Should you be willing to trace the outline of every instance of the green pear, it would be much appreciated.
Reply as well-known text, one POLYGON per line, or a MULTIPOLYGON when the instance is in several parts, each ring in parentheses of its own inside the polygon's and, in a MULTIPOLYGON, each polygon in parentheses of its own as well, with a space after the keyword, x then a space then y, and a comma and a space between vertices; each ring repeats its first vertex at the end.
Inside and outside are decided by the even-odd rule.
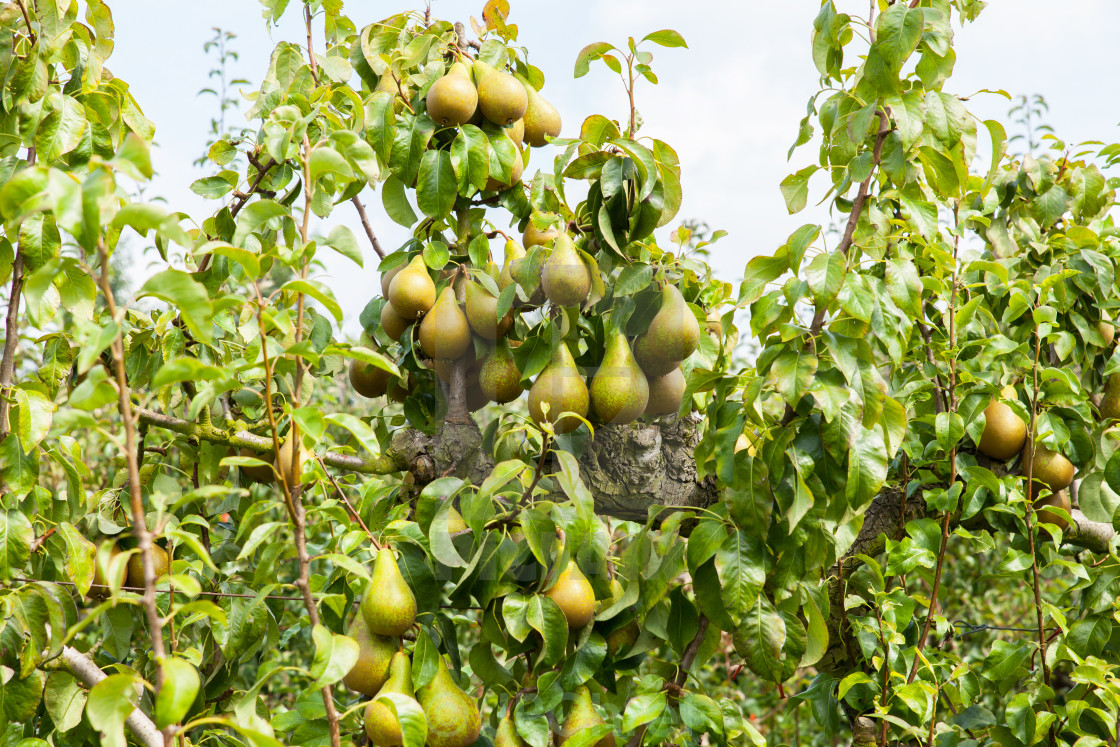
POLYGON ((581 303, 586 299, 591 287, 591 277, 590 272, 571 239, 565 232, 556 237, 551 255, 542 268, 541 285, 548 300, 558 306, 573 306, 581 303))
POLYGON ((390 302, 386 302, 382 308, 380 316, 381 327, 391 340, 399 342, 408 328, 413 323, 409 320, 401 316, 390 302))
POLYGON ((419 339, 421 347, 430 358, 443 360, 454 360, 465 354, 472 341, 469 320, 460 307, 453 288, 450 285, 444 288, 435 304, 421 322, 419 330, 419 339))
POLYGON ((394 276, 389 286, 388 300, 403 319, 414 319, 430 310, 436 301, 436 289, 421 255, 416 255, 409 264, 394 276))
POLYGON ((507 136, 518 146, 519 150, 523 147, 525 140, 525 119, 522 118, 505 128, 507 136))
POLYGON ((1112 374, 1107 381, 1104 395, 1099 408, 1101 418, 1105 420, 1120 419, 1120 374, 1112 374))
MULTIPOLYGON (((582 732, 605 723, 601 716, 597 713, 592 702, 590 691, 585 685, 576 690, 575 699, 561 728, 559 747, 566 747, 570 742, 574 742, 576 736, 582 732)), ((593 747, 615 747, 615 740, 613 735, 609 734, 596 742, 593 747)))
POLYGON ((401 574, 393 550, 384 545, 378 552, 370 583, 361 603, 361 612, 371 632, 384 636, 400 636, 410 629, 415 622, 417 606, 414 594, 401 574))
POLYGON ((538 425, 546 421, 553 423, 557 433, 568 433, 577 428, 581 421, 573 417, 560 417, 562 412, 571 412, 586 417, 589 406, 589 394, 585 383, 566 344, 561 342, 550 362, 538 376, 530 390, 528 403, 530 415, 538 425), (548 415, 544 414, 544 406, 548 404, 548 415))
POLYGON ((584 627, 595 617, 595 595, 590 583, 574 561, 570 560, 551 587, 543 593, 557 603, 565 617, 571 630, 577 630, 584 627))
POLYGON ((479 373, 479 385, 484 395, 491 401, 501 404, 516 400, 522 394, 521 374, 512 355, 508 341, 502 338, 491 353, 485 358, 479 373))
POLYGON ((651 322, 649 328, 645 334, 650 354, 660 360, 678 362, 685 360, 697 349, 700 333, 699 324, 695 316, 689 308, 676 285, 666 284, 662 291, 661 307, 651 322))
POLYGON ((471 280, 466 283, 465 290, 466 316, 474 332, 485 339, 493 341, 506 334, 513 322, 512 312, 508 312, 500 321, 497 317, 497 310, 498 298, 477 282, 471 280))
MULTIPOLYGON (((401 726, 397 717, 392 709, 375 699, 367 705, 364 716, 365 731, 372 743, 378 747, 400 747, 403 743, 401 726)), ((411 663, 406 653, 398 651, 392 656, 388 679, 375 695, 392 693, 402 695, 414 700, 412 684, 411 663)))
POLYGON ((602 362, 592 381, 590 389, 590 401, 592 412, 602 422, 612 424, 623 424, 632 422, 642 415, 647 407, 649 392, 649 385, 645 375, 639 367, 623 332, 616 331, 609 339, 602 362))
MULTIPOLYGON (((1019 469, 1022 475, 1027 475, 1029 463, 1032 480, 1046 487, 1055 494, 1067 488, 1073 481, 1076 471, 1074 465, 1062 454, 1042 446, 1032 449, 1032 445, 1029 439, 1023 449, 1023 458, 1019 469)), ((1039 486, 1035 486, 1035 495, 1039 486)))
POLYGON ((436 674, 431 682, 419 690, 418 699, 426 717, 428 726, 427 747, 467 747, 475 742, 481 730, 481 720, 478 705, 468 694, 461 689, 452 677, 441 655, 436 674))
POLYGON ((441 125, 458 126, 470 121, 478 105, 478 95, 467 67, 461 62, 455 62, 444 76, 433 83, 429 89, 426 100, 427 111, 432 120, 441 125))
POLYGON ((526 256, 526 252, 519 244, 511 239, 507 239, 504 248, 504 261, 497 282, 500 290, 503 290, 510 285, 516 282, 512 273, 513 262, 522 259, 526 256))
POLYGON ((540 95, 532 85, 522 80, 527 94, 528 104, 524 119, 524 140, 533 147, 541 147, 547 144, 547 138, 559 136, 561 128, 561 116, 555 107, 540 95))
POLYGON ((650 378, 663 376, 679 367, 680 361, 675 361, 662 358, 653 352, 648 335, 644 333, 636 338, 633 350, 636 360, 644 373, 650 378))
POLYGON ((532 247, 542 245, 557 238, 562 232, 562 228, 553 225, 546 229, 542 230, 536 227, 530 218, 523 233, 522 239, 522 243, 526 251, 532 247))
POLYGON ((497 70, 479 59, 473 62, 473 70, 478 92, 478 105, 486 119, 496 124, 503 125, 512 124, 523 117, 528 107, 528 98, 525 89, 517 79, 507 73, 497 70))
POLYGON ((399 642, 392 638, 376 635, 370 632, 363 615, 359 612, 355 617, 347 633, 359 644, 359 658, 343 679, 343 683, 353 691, 372 697, 384 684, 390 673, 390 663, 394 655, 399 649, 399 642))
POLYGON ((662 376, 649 379, 649 391, 648 402, 644 414, 650 416, 670 415, 679 412, 686 388, 686 380, 682 371, 679 367, 675 367, 668 373, 662 376))
POLYGON ((349 369, 349 380, 353 390, 365 398, 376 398, 386 394, 389 381, 393 376, 390 372, 368 363, 357 360, 352 360, 349 369))
POLYGON ((527 743, 517 734, 516 728, 513 719, 508 715, 499 722, 494 742, 494 747, 528 747, 527 743))
POLYGON ((397 265, 397 266, 382 273, 380 280, 382 292, 382 297, 388 298, 389 293, 389 288, 393 278, 406 266, 404 265, 397 265))

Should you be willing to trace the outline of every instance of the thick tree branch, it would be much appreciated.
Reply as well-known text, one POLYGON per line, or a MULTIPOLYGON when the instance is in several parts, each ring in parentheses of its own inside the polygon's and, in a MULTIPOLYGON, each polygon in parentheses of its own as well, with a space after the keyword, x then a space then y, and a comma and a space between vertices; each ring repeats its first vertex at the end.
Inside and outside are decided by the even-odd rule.
MULTIPOLYGON (((91 688, 108 677, 88 656, 69 646, 63 646, 60 663, 64 669, 89 688, 91 688)), ((164 743, 163 736, 149 717, 137 706, 126 718, 125 725, 143 747, 163 747, 164 743)))
POLYGON ((8 417, 10 406, 8 391, 13 379, 15 351, 19 335, 19 322, 18 313, 24 277, 23 270, 24 265, 22 252, 17 252, 12 267, 12 280, 5 325, 5 339, 2 357, 0 357, 0 441, 6 436, 10 429, 8 417))
POLYGON ((354 205, 357 211, 364 230, 375 252, 379 258, 384 259, 385 254, 375 234, 372 229, 367 213, 358 196, 354 196, 351 201, 354 205))

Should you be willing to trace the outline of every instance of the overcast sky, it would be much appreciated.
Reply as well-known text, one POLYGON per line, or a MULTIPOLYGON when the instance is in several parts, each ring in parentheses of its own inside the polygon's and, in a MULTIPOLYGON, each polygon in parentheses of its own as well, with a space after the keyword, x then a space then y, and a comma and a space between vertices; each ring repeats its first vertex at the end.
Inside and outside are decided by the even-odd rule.
MULTIPOLYGON (((802 223, 830 219, 822 209, 788 216, 778 186, 786 175, 816 160, 811 144, 785 159, 810 95, 819 88, 808 45, 818 0, 609 0, 567 0, 563 3, 513 0, 510 22, 519 25, 520 39, 548 80, 542 93, 562 111, 565 135, 574 135, 585 116, 598 112, 621 120, 628 110, 620 82, 599 63, 581 80, 571 76, 576 55, 585 44, 601 40, 624 45, 627 38, 670 27, 683 33, 690 49, 652 49, 660 85, 639 85, 636 104, 646 123, 640 134, 665 140, 676 149, 682 160, 684 200, 678 219, 695 218, 730 233, 715 248, 713 263, 720 278, 737 282, 748 258, 773 251, 802 223)), ((232 73, 259 85, 275 43, 285 39, 302 43, 298 12, 290 12, 282 27, 268 31, 256 0, 191 0, 190 9, 150 0, 110 0, 116 24, 116 48, 107 66, 128 83, 146 115, 156 123, 155 181, 150 191, 201 222, 217 205, 191 194, 188 184, 210 172, 191 165, 202 151, 216 100, 196 97, 213 65, 201 50, 216 25, 238 34, 232 45, 242 56, 232 73)), ((982 89, 1003 89, 1013 95, 1042 93, 1051 107, 1047 120, 1066 141, 1120 140, 1120 100, 1116 99, 1115 34, 1120 27, 1120 3, 1116 0, 992 0, 976 22, 956 32, 957 67, 947 90, 966 97, 982 89)), ((366 266, 360 270, 346 259, 330 259, 325 277, 346 313, 346 332, 357 330, 357 315, 378 287, 375 258, 369 248, 366 266)), ((350 1, 345 10, 360 25, 422 5, 422 0, 350 1)), ((380 213, 380 196, 367 191, 363 194, 382 245, 389 250, 402 244, 408 233, 380 213)), ((483 0, 433 0, 433 14, 452 21, 480 15, 483 0)), ((1008 101, 992 94, 979 94, 965 104, 978 117, 1007 119, 1008 101)), ((323 229, 340 220, 361 231, 348 206, 341 206, 323 229)), ((853 14, 866 14, 868 2, 839 0, 838 7, 853 14)), ((540 152, 532 159, 527 173, 549 166, 552 154, 540 152)), ((823 180, 810 195, 810 206, 823 195, 823 180)), ((230 115, 240 125, 244 115, 230 115)))

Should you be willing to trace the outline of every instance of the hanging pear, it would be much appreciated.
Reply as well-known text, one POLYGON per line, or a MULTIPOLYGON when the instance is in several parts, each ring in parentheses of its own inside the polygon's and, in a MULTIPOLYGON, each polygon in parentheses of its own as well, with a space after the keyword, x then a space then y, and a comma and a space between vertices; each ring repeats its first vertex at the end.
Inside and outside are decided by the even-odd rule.
POLYGON ((526 251, 532 247, 542 245, 557 238, 562 233, 562 229, 553 224, 548 228, 543 230, 536 227, 531 218, 523 232, 522 243, 526 251))
POLYGON ((980 451, 993 459, 1009 460, 1021 451, 1026 442, 1027 434, 1027 425, 1004 400, 1016 399, 1017 395, 1013 387, 1005 387, 1001 392, 1001 398, 994 398, 984 411, 985 425, 977 446, 980 451))
POLYGON ((420 324, 419 333, 420 344, 425 353, 433 359, 454 360, 463 355, 471 344, 471 329, 467 318, 460 307, 453 288, 447 285, 443 290, 435 304, 420 324))
POLYGON ((416 599, 412 591, 401 574, 393 550, 384 545, 378 552, 370 583, 361 603, 361 613, 364 617, 370 631, 383 636, 400 636, 412 627, 416 618, 416 599))
POLYGON ((638 364, 646 375, 651 378, 664 376, 673 370, 679 367, 680 362, 661 358, 652 351, 651 344, 647 333, 643 333, 636 338, 633 350, 638 364))
POLYGON ((426 100, 427 111, 432 120, 441 125, 450 126, 459 126, 469 121, 473 115, 478 104, 478 95, 467 67, 463 62, 455 62, 444 76, 433 83, 429 89, 426 100))
POLYGON ((512 140, 519 150, 523 147, 525 140, 525 118, 516 120, 512 125, 505 128, 507 136, 512 140))
POLYGON ((687 305, 679 290, 675 285, 667 283, 662 290, 661 307, 651 322, 646 334, 649 354, 660 360, 678 362, 685 360, 696 350, 699 340, 700 331, 698 321, 687 305))
POLYGON ((1120 419, 1120 374, 1112 374, 1107 380, 1104 394, 1099 407, 1100 414, 1103 420, 1120 419))
POLYGON ((488 176, 486 184, 484 186, 484 191, 502 191, 516 184, 520 184, 524 171, 524 157, 519 147, 518 147, 513 161, 511 165, 511 171, 508 179, 499 178, 493 175, 488 176))
POLYGON ((343 678, 343 682, 350 690, 372 697, 385 683, 390 674, 390 663, 394 655, 399 649, 399 644, 395 639, 376 635, 370 632, 363 615, 359 612, 352 622, 347 634, 359 644, 359 658, 343 678))
POLYGON ((686 380, 680 367, 676 367, 663 376, 649 379, 649 395, 647 404, 644 414, 650 416, 670 415, 678 412, 682 402, 686 387, 686 380))
POLYGON ((549 301, 558 306, 573 306, 581 303, 586 299, 591 287, 590 271, 576 250, 573 242, 567 234, 561 234, 556 237, 551 255, 543 265, 541 283, 545 294, 549 301))
POLYGON ((510 74, 495 69, 481 60, 474 60, 473 71, 477 87, 479 107, 487 120, 499 125, 508 125, 523 117, 528 107, 528 97, 522 84, 510 74))
MULTIPOLYGON (((605 723, 601 716, 595 710, 588 687, 582 685, 576 692, 574 701, 561 728, 560 735, 560 747, 565 747, 580 733, 605 723)), ((592 747, 615 747, 615 739, 611 733, 596 742, 592 747)))
POLYGON ((496 733, 494 743, 494 747, 528 747, 527 743, 521 739, 517 732, 513 719, 510 715, 506 715, 499 723, 496 733))
POLYGON ((399 314, 391 303, 387 302, 382 307, 380 317, 381 327, 391 340, 399 342, 412 322, 399 314))
POLYGON ((506 334, 513 322, 512 313, 508 312, 500 321, 497 317, 497 310, 498 298, 480 284, 472 280, 466 283, 465 294, 466 316, 474 332, 485 339, 493 341, 506 334))
POLYGON ((395 267, 382 273, 380 280, 382 292, 382 297, 388 298, 389 292, 389 288, 393 278, 406 266, 404 265, 398 265, 395 267))
POLYGON ((568 433, 577 428, 581 421, 574 417, 560 417, 562 412, 572 412, 585 417, 589 406, 589 394, 585 383, 566 344, 561 342, 550 362, 538 376, 530 390, 528 403, 530 416, 539 425, 546 421, 553 423, 557 433, 568 433), (544 412, 544 404, 548 405, 547 418, 544 412))
POLYGON ((502 338, 491 353, 485 358, 479 373, 479 385, 484 395, 491 401, 501 404, 516 400, 522 394, 521 374, 513 357, 507 340, 502 338))
POLYGON ((467 747, 477 741, 481 728, 481 719, 477 703, 461 689, 452 677, 442 656, 439 656, 437 673, 430 683, 419 690, 418 699, 426 717, 428 728, 427 747, 467 747))
POLYGON ((524 119, 524 140, 534 147, 541 147, 547 144, 547 137, 558 137, 561 130, 561 117, 558 111, 552 104, 542 97, 532 85, 522 81, 527 92, 528 104, 524 119))
POLYGON ((642 415, 648 405, 649 385, 645 375, 639 367, 623 332, 616 331, 609 339, 602 362, 592 381, 590 389, 590 401, 593 414, 602 422, 612 424, 623 424, 632 422, 642 415))
POLYGON ((590 583, 573 560, 569 560, 568 564, 560 574, 556 581, 544 594, 554 600, 563 612, 570 630, 577 630, 584 627, 593 619, 595 611, 595 595, 590 583))
MULTIPOLYGON (((367 705, 364 715, 364 724, 366 733, 372 743, 378 747, 400 747, 403 743, 401 726, 397 717, 389 707, 375 699, 367 705)), ((415 700, 412 685, 411 663, 406 653, 399 651, 392 655, 388 679, 375 695, 379 695, 392 693, 402 695, 415 700)))
POLYGON ((357 360, 352 360, 349 369, 349 382, 356 393, 367 398, 376 398, 386 394, 389 381, 394 377, 391 373, 369 363, 357 360))
POLYGON ((436 289, 421 255, 416 255, 409 264, 394 276, 389 286, 388 300, 403 319, 414 319, 430 310, 436 301, 436 289))

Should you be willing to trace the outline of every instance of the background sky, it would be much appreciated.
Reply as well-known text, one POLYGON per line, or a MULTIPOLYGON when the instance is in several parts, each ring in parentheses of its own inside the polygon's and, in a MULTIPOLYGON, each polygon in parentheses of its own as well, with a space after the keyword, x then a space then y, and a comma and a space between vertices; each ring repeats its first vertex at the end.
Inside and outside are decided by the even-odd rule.
MULTIPOLYGON (((810 209, 788 216, 778 185, 785 176, 817 160, 813 143, 786 157, 809 98, 819 88, 810 52, 810 34, 818 0, 567 0, 562 3, 512 0, 510 21, 520 28, 519 44, 530 48, 530 61, 547 75, 543 93, 563 114, 565 136, 574 135, 585 117, 597 112, 620 120, 629 113, 620 81, 599 62, 585 78, 573 79, 572 69, 579 50, 588 43, 605 40, 624 47, 627 36, 641 37, 654 30, 673 27, 685 36, 689 49, 652 48, 659 85, 640 84, 636 104, 646 123, 639 134, 666 140, 681 156, 684 200, 678 219, 699 219, 730 234, 713 247, 712 263, 719 278, 736 283, 750 257, 773 252, 800 224, 831 221, 826 210, 811 205, 823 195, 824 181, 811 183, 810 209)), ((272 48, 282 39, 302 43, 302 21, 296 0, 281 27, 268 29, 255 0, 192 0, 188 7, 144 0, 110 0, 116 27, 116 47, 107 67, 130 84, 137 101, 157 127, 153 161, 157 175, 146 195, 166 198, 170 208, 189 212, 199 223, 218 206, 189 192, 190 182, 217 170, 192 166, 203 150, 216 99, 195 94, 212 83, 207 74, 214 64, 201 50, 217 25, 238 35, 231 45, 241 56, 231 72, 257 86, 265 73, 272 48)), ((1051 108, 1045 119, 1066 142, 1120 140, 1120 101, 1116 98, 1115 33, 1120 26, 1120 3, 1115 0, 992 0, 976 22, 956 31, 957 70, 945 90, 971 99, 965 105, 981 119, 998 118, 1015 134, 1007 118, 1008 100, 981 89, 1002 89, 1013 95, 1043 94, 1051 108)), ((379 289, 375 258, 349 206, 341 206, 321 230, 324 234, 337 220, 353 227, 368 255, 363 270, 344 258, 327 257, 326 278, 346 314, 345 332, 356 333, 358 313, 379 289)), ((423 8, 422 0, 349 1, 345 11, 360 26, 401 10, 423 8)), ((363 193, 376 234, 388 252, 405 241, 409 234, 382 214, 379 194, 363 193)), ((433 15, 453 21, 481 15, 483 0, 433 0, 433 15)), ((526 175, 551 163, 551 147, 533 155, 526 175)), ((838 0, 838 7, 855 15, 867 13, 867 1, 838 0)), ((133 260, 138 280, 148 275, 147 258, 133 260)), ((245 118, 235 110, 226 119, 239 127, 245 118)))

